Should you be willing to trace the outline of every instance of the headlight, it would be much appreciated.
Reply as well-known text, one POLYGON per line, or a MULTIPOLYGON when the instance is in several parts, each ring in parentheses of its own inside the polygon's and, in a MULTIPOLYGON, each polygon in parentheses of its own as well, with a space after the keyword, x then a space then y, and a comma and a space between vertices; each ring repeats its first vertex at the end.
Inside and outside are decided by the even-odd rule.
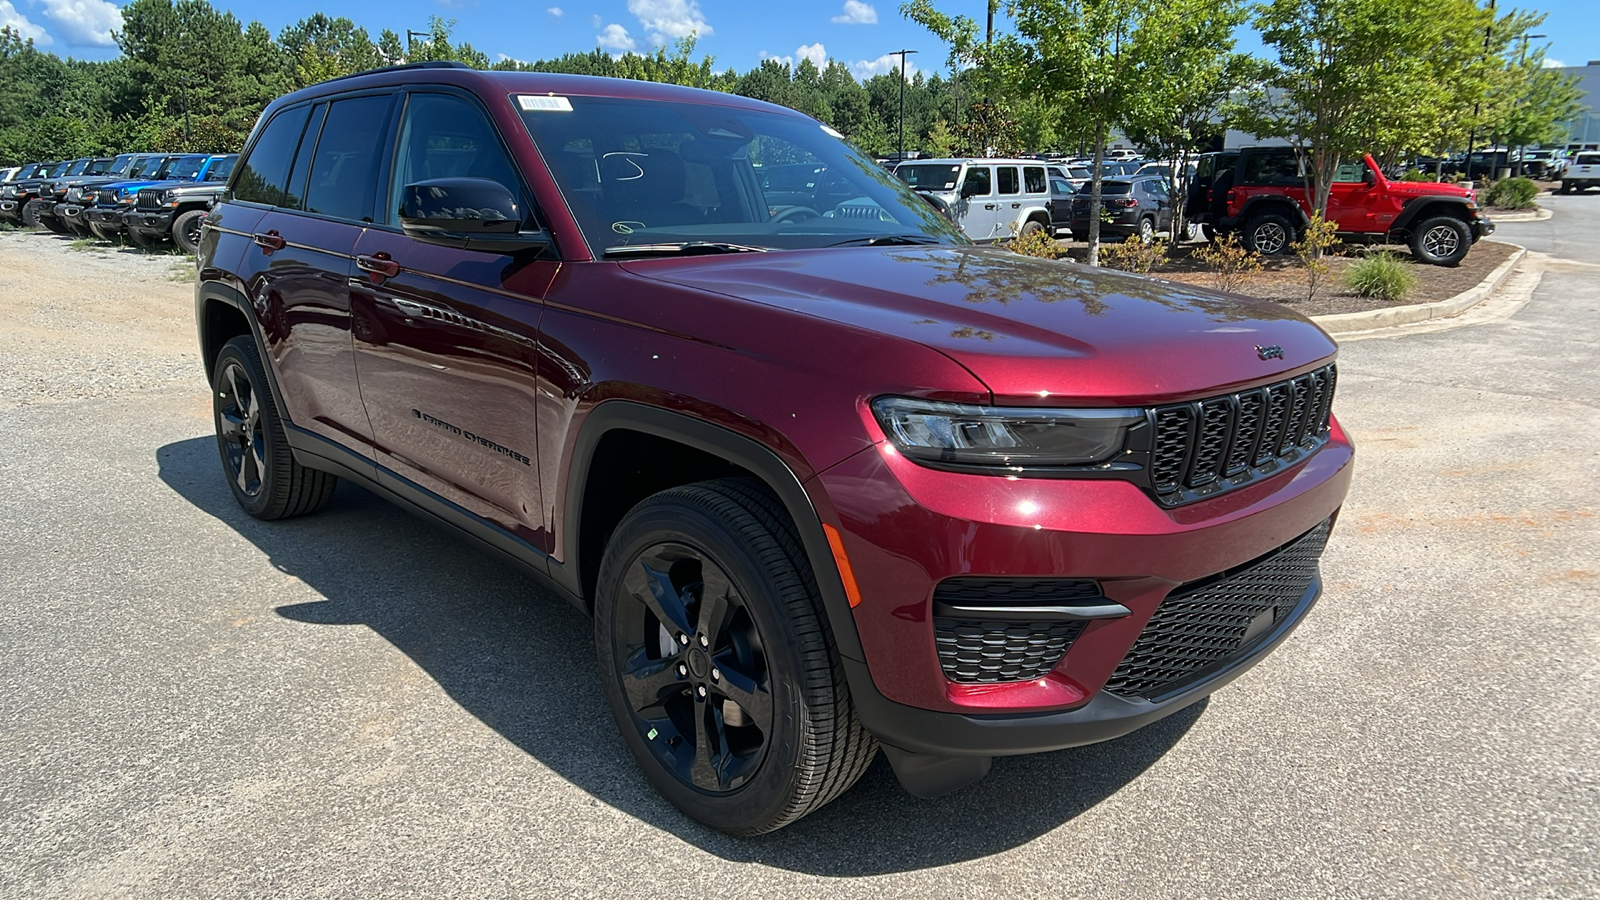
POLYGON ((180 196, 176 191, 164 191, 161 196, 160 201, 162 205, 175 205, 179 202, 180 196))
POLYGON ((1001 408, 887 397, 873 401, 872 407, 882 427, 898 449, 909 458, 930 462, 998 468, 1091 465, 1108 461, 1123 450, 1129 428, 1146 420, 1143 409, 1091 409, 1001 408))

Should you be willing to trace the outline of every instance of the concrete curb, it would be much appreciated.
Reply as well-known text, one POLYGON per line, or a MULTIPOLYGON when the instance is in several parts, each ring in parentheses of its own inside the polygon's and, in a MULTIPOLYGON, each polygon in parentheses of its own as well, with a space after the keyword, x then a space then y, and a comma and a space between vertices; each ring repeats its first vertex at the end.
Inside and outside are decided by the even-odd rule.
POLYGON ((1495 224, 1540 221, 1549 220, 1553 215, 1552 210, 1545 208, 1539 208, 1535 210, 1522 212, 1510 212, 1493 214, 1489 217, 1495 224))
POLYGON ((1508 244, 1516 248, 1513 254, 1476 286, 1445 300, 1429 303, 1407 305, 1360 312, 1312 316, 1312 320, 1330 334, 1347 334, 1453 317, 1461 314, 1489 297, 1509 276, 1527 254, 1526 249, 1518 245, 1508 244))

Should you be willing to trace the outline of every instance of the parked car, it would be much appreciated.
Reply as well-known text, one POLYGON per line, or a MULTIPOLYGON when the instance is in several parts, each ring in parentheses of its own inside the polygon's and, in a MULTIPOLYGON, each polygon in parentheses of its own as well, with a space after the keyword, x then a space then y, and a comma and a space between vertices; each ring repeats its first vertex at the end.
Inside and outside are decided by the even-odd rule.
POLYGON ((0 190, 0 215, 13 222, 19 223, 26 227, 39 227, 39 222, 29 212, 29 203, 38 196, 40 188, 54 178, 66 175, 72 166, 81 162, 86 165, 88 160, 67 160, 42 164, 29 177, 17 179, 0 190))
POLYGON ((171 154, 131 153, 117 156, 106 173, 97 176, 74 179, 69 185, 52 211, 55 218, 76 234, 87 236, 93 233, 83 215, 83 209, 94 204, 99 189, 103 186, 135 176, 153 160, 158 161, 166 159, 171 154))
MULTIPOLYGON (((1346 243, 1407 242, 1417 261, 1438 265, 1456 265, 1476 241, 1494 232, 1494 226, 1478 206, 1475 192, 1467 187, 1444 183, 1393 181, 1386 177, 1370 155, 1339 167, 1331 186, 1327 214, 1346 243)), ((1308 223, 1311 209, 1302 171, 1293 149, 1278 147, 1261 147, 1220 154, 1203 154, 1186 200, 1185 217, 1210 229, 1212 234, 1237 232, 1244 247, 1266 255, 1288 254, 1308 223)))
MULTIPOLYGON (((123 213, 123 224, 134 243, 141 245, 154 245, 171 241, 187 253, 197 253, 204 216, 221 194, 238 158, 236 154, 210 156, 191 171, 193 177, 150 185, 139 190, 135 207, 123 213)), ((172 174, 181 176, 191 172, 186 166, 175 169, 172 174)))
POLYGON ((17 168, 8 179, 0 183, 0 219, 14 223, 19 222, 21 206, 16 199, 16 195, 19 183, 33 179, 47 163, 27 163, 17 168))
MULTIPOLYGON (((1102 216, 1100 231, 1102 236, 1117 237, 1138 236, 1147 243, 1154 239, 1158 232, 1171 230, 1176 202, 1165 178, 1158 176, 1133 177, 1102 180, 1101 191, 1102 216)), ((1088 235, 1091 218, 1091 190, 1086 188, 1077 192, 1071 202, 1071 228, 1075 237, 1088 235)))
MULTIPOLYGON (((1354 449, 1333 415, 1336 343, 1283 306, 976 246, 913 192, 810 116, 748 98, 661 84, 426 63, 336 79, 281 97, 266 108, 202 236, 195 310, 224 483, 246 513, 266 521, 318 511, 344 477, 474 538, 592 616, 601 688, 625 744, 652 783, 691 818, 737 835, 774 831, 841 795, 883 750, 900 781, 917 796, 943 795, 985 776, 994 755, 1039 752, 1116 738, 1188 706, 1234 679, 1288 638, 1322 591, 1317 564, 1349 485, 1354 449), (751 160, 778 150, 850 175, 855 196, 803 215, 767 201, 751 160)), ((914 180, 957 193, 973 171, 997 185, 1015 162, 952 160, 914 180)), ((578 742, 613 739, 589 721, 569 730, 578 742)), ((551 670, 550 690, 590 674, 551 670)))
POLYGON ((1537 149, 1525 151, 1519 157, 1520 172, 1527 177, 1544 180, 1559 180, 1567 164, 1565 152, 1558 149, 1537 149))
POLYGON ((122 216, 136 204, 138 191, 153 184, 169 180, 174 168, 207 158, 207 154, 167 154, 145 159, 139 168, 130 167, 127 180, 102 184, 95 192, 95 203, 83 209, 81 216, 95 236, 103 240, 113 241, 125 232, 122 216))
POLYGON ((110 174, 119 163, 125 165, 129 157, 103 157, 90 159, 86 166, 76 167, 76 172, 69 171, 67 176, 54 178, 41 186, 38 196, 30 202, 36 207, 32 214, 43 227, 55 233, 64 235, 75 233, 70 223, 57 216, 56 209, 72 188, 83 183, 96 181, 110 174))
POLYGON ((1031 159, 925 159, 904 163, 895 172, 896 177, 920 193, 927 193, 947 209, 950 217, 972 239, 978 241, 999 241, 1048 229, 1051 221, 1049 209, 1050 195, 1045 165, 1031 159))
POLYGON ((21 165, 10 167, 0 168, 0 185, 9 182, 22 170, 21 165))
POLYGON ((1510 151, 1502 150, 1474 151, 1469 159, 1463 154, 1455 157, 1442 165, 1442 174, 1470 180, 1499 178, 1500 172, 1512 169, 1514 163, 1510 151))
POLYGON ((1563 194, 1586 191, 1589 187, 1600 186, 1600 152, 1579 152, 1573 159, 1562 175, 1559 191, 1563 194))

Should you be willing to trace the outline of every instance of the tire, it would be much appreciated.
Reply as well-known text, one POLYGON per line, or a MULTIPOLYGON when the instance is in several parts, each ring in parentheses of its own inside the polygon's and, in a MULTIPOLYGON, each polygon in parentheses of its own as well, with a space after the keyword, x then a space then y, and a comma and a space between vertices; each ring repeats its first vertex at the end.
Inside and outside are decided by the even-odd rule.
POLYGON ((23 205, 20 211, 21 221, 22 225, 27 228, 37 228, 42 227, 42 223, 37 213, 37 208, 31 201, 23 205))
POLYGON ((219 452, 224 472, 237 503, 250 515, 261 520, 275 520, 313 513, 326 505, 338 484, 335 475, 303 467, 295 460, 254 340, 249 336, 239 336, 228 341, 218 355, 214 369, 212 394, 219 452))
POLYGON ((115 236, 106 234, 96 223, 89 223, 88 226, 92 235, 101 240, 115 243, 115 236))
POLYGON ((1147 245, 1153 242, 1155 235, 1155 225, 1153 219, 1146 217, 1140 219, 1137 228, 1137 234, 1141 243, 1147 245))
POLYGON ((71 236, 72 232, 68 226, 58 218, 52 216, 47 218, 43 217, 39 217, 39 221, 41 225, 56 235, 71 236))
POLYGON ((1414 258, 1419 262, 1441 266, 1454 266, 1460 263, 1472 246, 1472 235, 1466 222, 1452 216, 1437 216, 1422 221, 1412 228, 1409 244, 1414 258))
POLYGON ((146 249, 150 248, 154 241, 132 228, 128 228, 125 232, 128 243, 134 246, 142 249, 146 249))
POLYGON ((837 797, 857 781, 875 756, 877 746, 858 721, 822 609, 815 578, 783 509, 759 482, 749 479, 721 479, 669 489, 646 499, 627 513, 607 542, 596 594, 594 625, 603 689, 626 744, 653 785, 687 816, 711 827, 743 837, 784 827, 837 797), (707 584, 726 585, 721 606, 711 606, 707 584))
POLYGON ((1199 226, 1202 238, 1208 243, 1215 243, 1218 238, 1218 231, 1211 225, 1207 224, 1203 224, 1199 226))
POLYGON ((1286 216, 1272 211, 1252 217, 1242 229, 1242 241, 1246 249, 1267 256, 1283 255, 1291 251, 1290 244, 1295 240, 1296 229, 1286 216))
POLYGON ((185 252, 194 255, 198 254, 202 230, 201 226, 206 214, 205 210, 196 209, 182 213, 175 218, 171 232, 173 242, 185 252))
POLYGON ((1571 185, 1568 181, 1564 181, 1560 184, 1559 191, 1560 194, 1567 195, 1572 193, 1571 185))

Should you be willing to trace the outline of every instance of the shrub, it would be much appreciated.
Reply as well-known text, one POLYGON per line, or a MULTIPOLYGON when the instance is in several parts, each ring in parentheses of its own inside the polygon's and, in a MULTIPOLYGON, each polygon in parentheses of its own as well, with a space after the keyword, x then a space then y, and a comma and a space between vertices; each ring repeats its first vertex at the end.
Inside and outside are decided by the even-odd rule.
POLYGON ((1366 257, 1358 261, 1348 269, 1344 276, 1344 284, 1358 295, 1393 302, 1403 300, 1416 286, 1418 280, 1409 261, 1395 253, 1384 251, 1366 257))
POLYGON ((1486 205, 1504 209, 1530 209, 1535 206, 1534 199, 1538 195, 1539 188, 1531 179, 1524 177, 1512 177, 1493 183, 1488 189, 1485 195, 1486 205))
POLYGON ((1334 247, 1340 243, 1337 233, 1337 223, 1325 220, 1320 214, 1312 217, 1305 230, 1302 240, 1293 243, 1291 247, 1304 266, 1307 279, 1307 301, 1314 301, 1325 276, 1329 274, 1331 267, 1325 258, 1334 247))
POLYGON ((1426 173, 1417 168, 1413 167, 1405 170, 1402 174, 1400 180, 1407 182, 1420 182, 1433 181, 1435 177, 1426 173))
POLYGON ((1135 274, 1146 275, 1167 261, 1169 249, 1168 244, 1164 239, 1156 238, 1146 245, 1138 235, 1132 235, 1120 244, 1105 245, 1101 250, 1101 263, 1106 266, 1135 274))
POLYGON ((1021 234, 1013 237, 1005 243, 1006 247, 1014 252, 1024 255, 1049 259, 1057 259, 1065 255, 1066 251, 1051 235, 1048 228, 1034 232, 1032 235, 1021 234))
POLYGON ((1243 247, 1235 234, 1229 233, 1220 237, 1212 244, 1193 250, 1193 257, 1208 267, 1215 287, 1220 291, 1237 292, 1252 278, 1263 270, 1259 254, 1243 247))

